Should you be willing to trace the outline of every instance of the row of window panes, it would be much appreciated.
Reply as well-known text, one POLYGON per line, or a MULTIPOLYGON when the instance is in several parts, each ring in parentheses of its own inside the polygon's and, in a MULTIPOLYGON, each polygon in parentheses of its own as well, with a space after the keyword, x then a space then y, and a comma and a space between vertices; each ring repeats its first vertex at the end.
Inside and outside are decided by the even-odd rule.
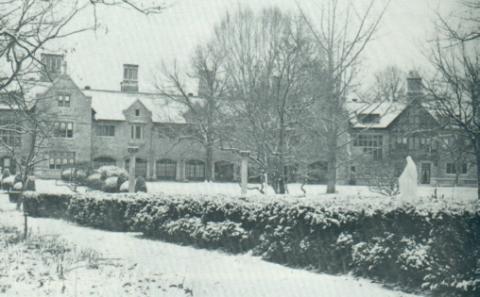
POLYGON ((75 153, 73 152, 51 152, 49 155, 49 168, 52 169, 59 169, 73 165, 75 162, 75 153))
POLYGON ((96 135, 99 136, 111 136, 111 137, 115 136, 115 126, 113 125, 98 125, 100 126, 96 126, 96 135))
POLYGON ((157 163, 157 175, 158 177, 169 178, 175 178, 176 176, 176 162, 172 160, 163 160, 158 162, 157 163))
POLYGON ((3 144, 9 146, 9 147, 13 147, 20 146, 21 144, 21 138, 19 134, 14 131, 4 130, 0 130, 0 139, 3 144))
MULTIPOLYGON (((457 172, 457 167, 455 163, 447 163, 446 166, 446 173, 449 174, 456 174, 457 172)), ((465 163, 461 164, 460 163, 460 168, 461 174, 466 174, 467 172, 467 164, 465 163)))
POLYGON ((72 138, 73 136, 73 122, 54 122, 53 126, 54 130, 54 137, 68 138, 72 138))
POLYGON ((58 106, 63 107, 70 107, 71 99, 70 95, 66 94, 61 94, 57 96, 57 98, 58 106))
POLYGON ((382 135, 361 134, 354 139, 354 146, 361 147, 371 147, 375 148, 382 147, 383 143, 383 139, 382 135))

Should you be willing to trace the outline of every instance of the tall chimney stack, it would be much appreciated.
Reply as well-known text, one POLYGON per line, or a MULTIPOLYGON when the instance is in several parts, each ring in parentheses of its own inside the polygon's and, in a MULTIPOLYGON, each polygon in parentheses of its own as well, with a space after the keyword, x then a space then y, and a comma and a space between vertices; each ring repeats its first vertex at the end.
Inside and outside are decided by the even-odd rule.
POLYGON ((138 82, 138 70, 139 66, 138 65, 130 64, 124 64, 123 67, 123 80, 121 83, 121 91, 124 92, 131 93, 135 93, 139 91, 138 82))
POLYGON ((407 94, 408 102, 412 102, 412 101, 420 99, 423 95, 423 86, 422 79, 418 73, 417 71, 413 70, 409 71, 407 79, 407 94))

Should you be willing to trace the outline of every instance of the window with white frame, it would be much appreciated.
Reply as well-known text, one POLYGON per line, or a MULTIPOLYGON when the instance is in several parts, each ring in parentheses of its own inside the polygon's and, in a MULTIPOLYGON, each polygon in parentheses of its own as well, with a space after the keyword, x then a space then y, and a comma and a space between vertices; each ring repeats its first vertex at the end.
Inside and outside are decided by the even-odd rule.
POLYGON ((61 169, 75 164, 75 152, 61 151, 52 151, 54 152, 50 152, 48 157, 49 161, 49 169, 61 169))
POLYGON ((73 122, 54 122, 53 126, 54 132, 54 137, 65 138, 73 138, 73 122))
POLYGON ((57 95, 57 102, 59 107, 70 107, 71 100, 71 96, 68 94, 61 94, 57 95))

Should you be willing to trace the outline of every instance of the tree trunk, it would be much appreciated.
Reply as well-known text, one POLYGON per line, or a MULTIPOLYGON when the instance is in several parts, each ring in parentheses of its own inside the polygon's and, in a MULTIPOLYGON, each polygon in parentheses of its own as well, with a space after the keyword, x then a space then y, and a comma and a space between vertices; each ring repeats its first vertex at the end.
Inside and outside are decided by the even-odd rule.
POLYGON ((213 154, 213 144, 211 140, 209 140, 206 147, 206 174, 205 176, 207 181, 213 181, 214 179, 213 169, 214 165, 213 154))
POLYGON ((331 134, 329 138, 328 146, 327 179, 327 193, 335 193, 336 189, 336 178, 337 156, 337 143, 336 130, 333 131, 329 133, 331 133, 331 134))
POLYGON ((480 135, 477 135, 475 138, 475 147, 474 145, 475 151, 476 162, 477 172, 477 199, 480 199, 480 135))

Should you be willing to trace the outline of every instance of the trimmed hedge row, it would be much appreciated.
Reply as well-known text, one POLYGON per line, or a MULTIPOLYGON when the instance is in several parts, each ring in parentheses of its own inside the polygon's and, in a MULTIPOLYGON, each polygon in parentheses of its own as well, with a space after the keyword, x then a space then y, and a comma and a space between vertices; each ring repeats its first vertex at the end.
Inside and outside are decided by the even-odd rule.
POLYGON ((177 197, 161 195, 97 194, 83 195, 27 195, 24 208, 33 216, 62 218, 89 226, 117 231, 138 231, 149 237, 206 248, 220 249, 231 252, 240 252, 250 250, 268 260, 297 267, 303 267, 329 273, 351 273, 414 291, 429 291, 438 296, 478 296, 480 292, 480 211, 461 211, 453 212, 443 208, 432 211, 421 211, 411 206, 369 210, 346 208, 342 210, 299 203, 288 202, 284 200, 255 202, 223 197, 177 197))

